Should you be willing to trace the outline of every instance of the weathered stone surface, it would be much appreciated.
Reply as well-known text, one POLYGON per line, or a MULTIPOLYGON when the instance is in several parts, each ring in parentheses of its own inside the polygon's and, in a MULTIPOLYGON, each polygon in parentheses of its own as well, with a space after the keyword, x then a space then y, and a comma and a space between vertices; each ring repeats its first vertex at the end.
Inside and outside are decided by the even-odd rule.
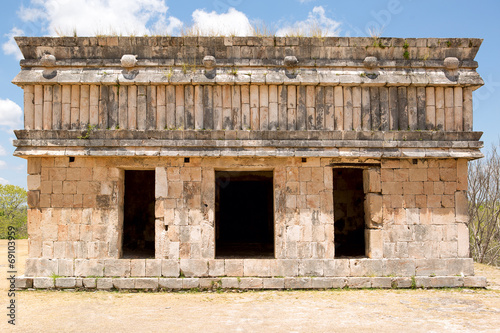
POLYGON ((327 277, 333 276, 338 277, 342 277, 349 276, 350 274, 350 269, 349 265, 350 263, 349 259, 337 259, 333 260, 325 260, 324 265, 324 276, 327 277))
POLYGON ((284 278, 264 278, 263 281, 263 288, 266 289, 284 289, 285 285, 284 278))
POLYGON ((261 278, 242 278, 240 279, 239 288, 244 289, 262 289, 263 285, 263 279, 261 278))
POLYGON ((415 279, 417 288, 445 288, 464 287, 464 278, 460 277, 452 276, 437 276, 433 277, 416 277, 415 279))
POLYGON ((157 278, 135 278, 135 289, 141 289, 154 290, 158 289, 159 285, 159 279, 157 278))
POLYGON ((120 290, 134 289, 135 283, 135 279, 133 278, 114 278, 112 279, 113 283, 113 287, 120 290))
POLYGON ((117 276, 124 277, 129 277, 130 275, 130 268, 131 270, 130 260, 120 259, 108 259, 104 261, 104 276, 111 277, 117 276))
POLYGON ((383 276, 383 260, 359 259, 350 259, 350 276, 356 277, 369 276, 383 276))
POLYGON ((146 263, 145 259, 132 259, 131 262, 131 276, 134 277, 142 277, 146 276, 146 263))
POLYGON ((179 277, 180 270, 179 266, 179 262, 176 260, 171 260, 163 259, 162 261, 161 274, 162 276, 167 277, 179 277))
POLYGON ((244 274, 244 267, 243 260, 237 259, 226 259, 225 262, 225 275, 228 276, 243 276, 244 274))
POLYGON ((75 276, 80 276, 84 277, 89 276, 96 276, 100 277, 104 276, 104 262, 100 260, 77 259, 75 259, 75 276))
POLYGON ((350 288, 356 289, 363 288, 371 288, 371 279, 366 277, 350 277, 348 278, 347 279, 347 286, 350 288))
POLYGON ((83 287, 87 288, 88 289, 95 289, 97 287, 97 283, 96 278, 83 278, 82 283, 83 281, 83 287))
POLYGON ((54 278, 46 277, 36 277, 34 278, 33 279, 33 288, 38 289, 50 289, 55 287, 55 283, 54 278))
POLYGON ((192 289, 199 288, 200 284, 199 279, 197 278, 183 278, 182 281, 182 288, 185 289, 192 289))
POLYGON ((238 288, 239 286, 239 279, 237 278, 232 278, 228 277, 226 278, 222 278, 221 280, 221 284, 223 289, 227 289, 238 288))
POLYGON ((333 282, 331 278, 330 278, 315 277, 311 278, 311 287, 314 289, 329 289, 333 288, 333 282))
POLYGON ((65 278, 56 278, 55 281, 55 287, 58 288, 64 289, 75 288, 76 286, 76 278, 72 277, 69 277, 65 278))
POLYGON ((311 288, 312 284, 312 282, 311 278, 303 277, 299 277, 291 278, 285 277, 285 288, 288 289, 306 289, 311 288))
POLYGON ((100 278, 96 279, 96 285, 97 289, 108 290, 113 288, 113 279, 111 278, 100 278))
POLYGON ((171 290, 178 290, 182 289, 183 283, 183 279, 177 278, 160 278, 158 279, 159 287, 160 288, 171 290))
POLYGON ((33 278, 31 278, 23 276, 17 276, 15 282, 15 287, 20 289, 24 289, 33 288, 33 278))
POLYGON ((374 288, 392 288, 392 278, 388 277, 372 277, 371 280, 371 287, 374 288))
POLYGON ((158 277, 162 275, 162 259, 146 259, 145 266, 145 272, 147 277, 158 277))
POLYGON ((464 286, 464 287, 477 288, 486 288, 487 286, 487 281, 485 277, 479 276, 467 276, 463 278, 464 286))
POLYGON ((180 269, 185 276, 188 277, 201 277, 208 276, 208 262, 207 260, 185 259, 181 259, 180 262, 180 269))

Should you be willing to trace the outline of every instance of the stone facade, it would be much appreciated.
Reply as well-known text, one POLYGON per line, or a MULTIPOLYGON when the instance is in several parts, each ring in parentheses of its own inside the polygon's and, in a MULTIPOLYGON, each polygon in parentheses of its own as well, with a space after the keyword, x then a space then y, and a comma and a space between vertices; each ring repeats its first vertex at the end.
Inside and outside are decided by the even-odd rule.
MULTIPOLYGON (((467 161, 481 157, 481 133, 472 131, 472 91, 482 85, 474 58, 481 41, 474 39, 380 39, 377 47, 371 38, 184 38, 17 38, 26 60, 21 61, 22 71, 14 80, 25 92, 25 129, 16 131, 16 155, 28 159, 28 206, 29 255, 25 276, 19 279, 19 287, 52 288, 182 289, 214 287, 251 289, 299 288, 484 286, 484 279, 474 277, 472 261, 469 257, 467 202, 467 161), (272 257, 246 255, 225 257, 216 254, 221 220, 217 173, 227 173, 228 182, 234 173, 263 171, 272 173, 272 257), (127 220, 126 175, 129 170, 149 170, 154 172, 154 256, 125 257, 123 249, 127 220), (360 255, 340 255, 337 229, 361 215, 360 255), (351 180, 336 181, 345 169, 358 170, 361 198, 356 204, 349 204, 351 180), (54 280, 43 279, 54 274, 66 277, 54 280)), ((352 247, 353 239, 343 244, 352 247)))

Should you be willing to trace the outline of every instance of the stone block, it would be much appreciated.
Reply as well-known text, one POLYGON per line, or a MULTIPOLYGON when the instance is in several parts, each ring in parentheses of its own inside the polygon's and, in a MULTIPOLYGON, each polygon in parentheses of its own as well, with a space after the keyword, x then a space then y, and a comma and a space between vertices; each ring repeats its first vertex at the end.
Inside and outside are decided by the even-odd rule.
POLYGON ((184 279, 176 278, 159 278, 158 280, 159 288, 171 290, 178 290, 182 289, 182 284, 183 286, 182 280, 184 279))
POLYGON ((113 278, 113 288, 121 290, 134 289, 135 283, 134 279, 132 278, 113 278))
POLYGON ((146 260, 144 259, 131 259, 131 276, 134 277, 145 277, 146 275, 146 260))
POLYGON ((227 277, 221 279, 221 285, 223 289, 229 289, 238 288, 239 286, 239 279, 235 277, 227 277))
POLYGON ((392 279, 389 277, 372 277, 371 280, 371 287, 374 288, 381 288, 385 289, 392 288, 392 279))
POLYGON ((57 274, 58 270, 58 261, 49 259, 39 258, 26 258, 25 275, 28 277, 49 277, 55 274, 57 274))
POLYGON ((452 276, 437 276, 433 277, 415 277, 416 288, 449 288, 464 287, 464 278, 460 277, 452 276))
POLYGON ((242 289, 262 289, 263 285, 263 279, 261 278, 241 278, 240 281, 239 287, 242 289))
POLYGON ((384 271, 383 266, 383 260, 377 259, 350 259, 350 276, 356 277, 373 276, 382 276, 384 271))
POLYGON ((392 275, 395 276, 402 276, 406 277, 415 275, 415 260, 411 259, 385 259, 384 262, 384 276, 392 275))
POLYGON ((455 209, 456 221, 458 222, 462 222, 466 223, 469 221, 468 210, 468 204, 467 195, 465 191, 459 191, 455 192, 455 209))
POLYGON ((365 277, 348 277, 347 280, 347 286, 350 288, 356 289, 365 288, 371 288, 371 278, 365 277))
POLYGON ((366 255, 370 258, 375 259, 379 258, 383 258, 383 231, 381 230, 369 229, 365 229, 365 241, 366 255))
POLYGON ((146 259, 145 262, 145 276, 150 277, 158 277, 162 275, 161 273, 162 265, 162 259, 146 259))
POLYGON ((130 263, 130 259, 108 259, 104 260, 104 276, 109 277, 117 276, 118 277, 129 277, 130 275, 130 271, 131 267, 130 263))
POLYGON ((75 278, 75 287, 78 288, 82 288, 83 286, 83 278, 75 278))
POLYGON ((270 260, 264 259, 244 259, 243 262, 244 269, 243 276, 253 276, 266 277, 271 276, 271 273, 270 260))
POLYGON ((63 278, 56 278, 55 281, 55 286, 56 288, 67 289, 72 289, 76 287, 76 278, 72 277, 67 277, 63 278))
POLYGON ((96 280, 96 285, 97 289, 104 290, 109 290, 113 288, 113 279, 111 278, 99 278, 97 279, 96 280))
POLYGON ((285 283, 284 284, 285 279, 283 278, 264 278, 263 281, 263 288, 266 289, 284 289, 285 283))
POLYGON ((151 278, 148 277, 144 278, 135 278, 135 289, 157 290, 159 286, 159 279, 157 278, 151 278))
POLYGON ((442 275, 447 275, 447 271, 444 260, 436 259, 416 259, 415 276, 421 276, 442 275))
POLYGON ((225 272, 224 264, 224 260, 220 259, 213 259, 215 260, 210 260, 208 261, 209 265, 209 276, 217 277, 218 276, 224 276, 225 272))
POLYGON ((478 276, 467 276, 465 277, 464 278, 464 287, 475 288, 486 288, 487 286, 487 281, 486 277, 478 276))
POLYGON ((363 184, 364 192, 367 193, 380 193, 382 192, 381 183, 381 178, 379 169, 365 169, 367 170, 363 170, 363 184))
POLYGON ((243 276, 244 274, 244 263, 242 259, 225 259, 225 275, 228 276, 243 276))
POLYGON ((469 257, 469 230, 466 224, 464 223, 457 223, 457 231, 458 253, 458 257, 462 258, 466 258, 469 257))
POLYGON ((301 259, 303 260, 299 260, 299 276, 323 276, 324 274, 324 260, 316 259, 301 259))
POLYGON ((451 258, 447 259, 444 259, 444 265, 448 274, 438 274, 441 275, 454 275, 469 276, 474 275, 473 259, 469 258, 451 258))
POLYGON ((349 268, 350 260, 348 259, 331 259, 329 260, 325 260, 324 265, 324 276, 327 277, 345 277, 350 275, 350 266, 349 268))
POLYGON ((364 205, 365 215, 365 223, 367 228, 372 229, 381 228, 383 223, 383 217, 382 210, 383 202, 382 195, 377 194, 373 193, 368 193, 365 197, 364 205))
POLYGON ((33 288, 33 278, 26 277, 24 276, 17 276, 15 280, 15 287, 19 289, 24 289, 33 288))
POLYGON ((82 279, 83 285, 83 287, 89 289, 95 289, 97 285, 97 279, 95 278, 84 278, 82 279))
POLYGON ((413 283, 413 282, 411 277, 396 277, 392 279, 393 283, 393 285, 397 288, 411 288, 413 283))
POLYGON ((69 277, 70 276, 74 276, 74 260, 70 259, 58 259, 58 275, 61 276, 69 277))
POLYGON ((203 290, 213 290, 217 289, 221 287, 221 280, 218 278, 200 278, 199 281, 199 288, 203 290))
POLYGON ((182 289, 192 289, 199 288, 200 285, 199 278, 183 278, 182 281, 182 289))
POLYGON ((100 277, 104 276, 104 260, 86 259, 75 259, 74 262, 75 266, 74 275, 83 277, 88 276, 95 276, 100 277))
POLYGON ((206 260, 192 259, 181 259, 180 262, 180 269, 184 275, 184 276, 189 277, 204 277, 208 276, 208 261, 206 260))
POLYGON ((161 275, 165 277, 179 277, 180 273, 180 269, 178 260, 163 259, 162 262, 162 266, 161 275))
POLYGON ((55 283, 54 278, 48 277, 36 277, 34 278, 33 279, 33 288, 38 289, 50 289, 55 287, 55 283))
POLYGON ((337 289, 342 289, 346 287, 347 285, 347 277, 333 277, 331 278, 330 278, 332 282, 332 288, 337 289))
POLYGON ((309 277, 285 277, 285 288, 288 289, 307 289, 311 288, 312 284, 311 278, 309 277))
POLYGON ((331 278, 319 277, 314 277, 312 278, 311 279, 311 287, 314 289, 329 289, 333 288, 333 282, 331 278))

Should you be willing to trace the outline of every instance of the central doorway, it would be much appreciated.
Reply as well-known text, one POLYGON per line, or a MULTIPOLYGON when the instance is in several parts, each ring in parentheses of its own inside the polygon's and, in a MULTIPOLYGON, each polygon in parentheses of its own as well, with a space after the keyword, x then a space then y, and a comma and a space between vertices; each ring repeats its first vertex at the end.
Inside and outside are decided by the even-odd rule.
POLYGON ((215 246, 216 258, 274 258, 274 218, 273 171, 215 171, 216 189, 216 239, 215 246))

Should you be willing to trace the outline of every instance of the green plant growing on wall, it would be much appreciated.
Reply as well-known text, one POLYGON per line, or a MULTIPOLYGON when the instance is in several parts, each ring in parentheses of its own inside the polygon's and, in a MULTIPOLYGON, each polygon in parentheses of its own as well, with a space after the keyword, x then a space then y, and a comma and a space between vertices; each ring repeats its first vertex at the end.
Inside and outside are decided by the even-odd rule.
POLYGON ((229 74, 236 76, 238 73, 238 68, 234 67, 229 71, 229 74))
POLYGON ((79 136, 78 139, 86 140, 90 138, 90 135, 96 127, 97 126, 93 125, 88 124, 87 127, 87 129, 84 135, 83 136, 79 136))

